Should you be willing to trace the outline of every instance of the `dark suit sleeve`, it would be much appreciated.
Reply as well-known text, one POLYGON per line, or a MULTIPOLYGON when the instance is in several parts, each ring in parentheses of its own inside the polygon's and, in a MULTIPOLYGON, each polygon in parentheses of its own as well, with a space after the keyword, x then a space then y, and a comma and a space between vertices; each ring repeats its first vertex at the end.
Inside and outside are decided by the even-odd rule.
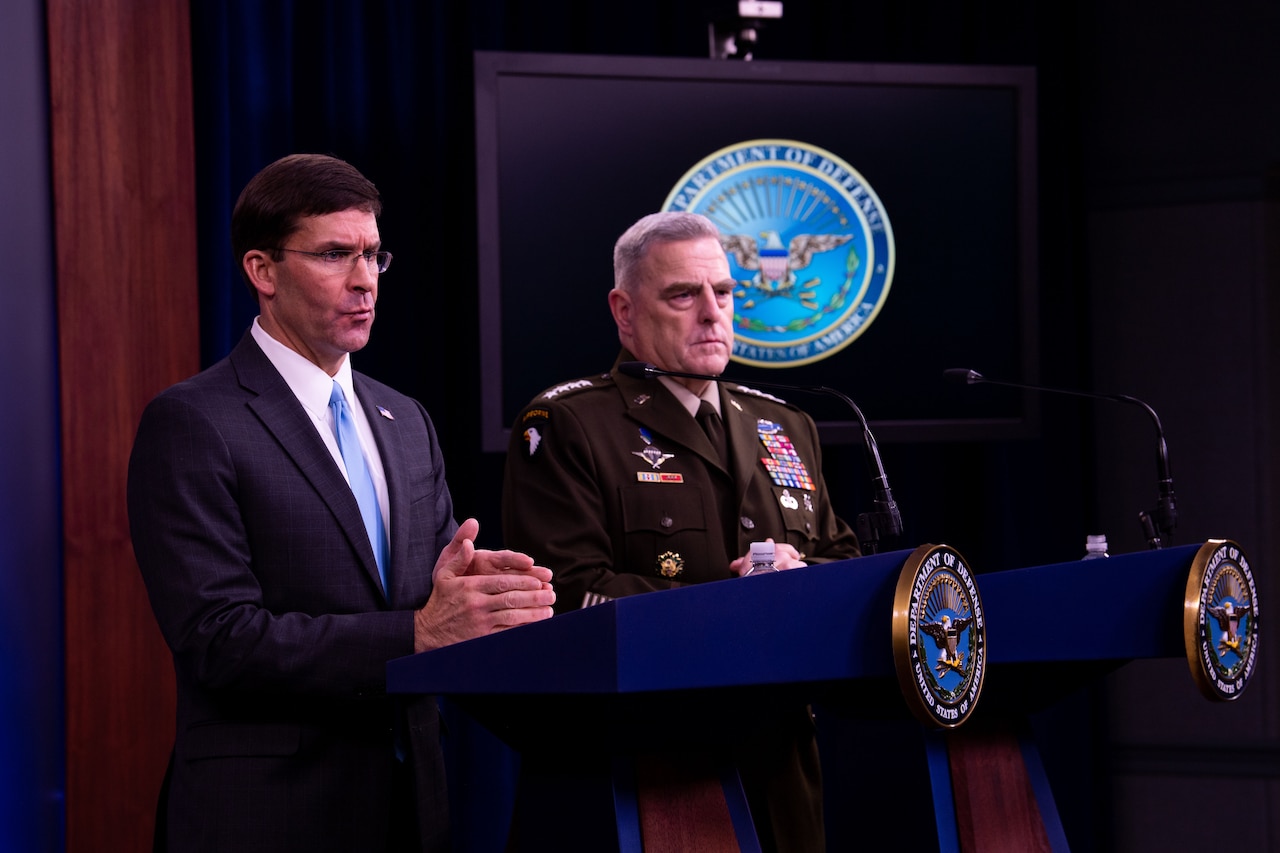
POLYGON ((149 405, 141 420, 129 466, 128 505, 134 550, 157 620, 182 674, 208 687, 325 695, 347 695, 382 691, 387 660, 412 653, 412 611, 380 610, 363 577, 351 567, 351 548, 335 531, 334 519, 303 475, 263 430, 230 430, 228 420, 175 395, 162 395, 149 405))

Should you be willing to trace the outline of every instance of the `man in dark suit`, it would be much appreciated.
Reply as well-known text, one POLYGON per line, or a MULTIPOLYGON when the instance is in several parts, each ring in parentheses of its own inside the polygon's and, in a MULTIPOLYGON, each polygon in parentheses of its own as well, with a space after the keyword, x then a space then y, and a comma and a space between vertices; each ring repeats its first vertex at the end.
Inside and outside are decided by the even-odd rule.
POLYGON ((447 806, 434 700, 394 701, 385 694, 385 664, 392 659, 551 616, 551 572, 521 553, 475 549, 476 521, 456 522, 433 424, 421 404, 351 369, 348 354, 366 345, 373 321, 379 276, 390 264, 376 225, 382 208, 376 188, 348 163, 322 155, 293 155, 269 165, 246 185, 232 217, 232 246, 261 313, 228 358, 157 396, 143 414, 130 462, 128 496, 132 541, 157 621, 173 653, 177 684, 177 735, 158 823, 157 846, 174 851, 371 851, 448 850, 447 806))
MULTIPOLYGON (((629 594, 733 577, 749 570, 747 554, 752 541, 773 540, 778 570, 859 556, 857 537, 832 509, 823 476, 816 426, 801 410, 773 396, 737 385, 684 378, 638 379, 621 374, 617 364, 638 359, 668 371, 719 376, 727 366, 732 346, 733 281, 716 225, 697 214, 668 212, 646 216, 625 232, 614 247, 615 286, 608 298, 623 349, 612 371, 553 386, 534 398, 516 419, 507 459, 503 501, 504 537, 508 545, 525 550, 554 571, 558 609, 569 610, 629 594)), ((810 719, 799 714, 742 751, 741 769, 756 827, 766 850, 818 851, 823 845, 820 775, 810 719)))

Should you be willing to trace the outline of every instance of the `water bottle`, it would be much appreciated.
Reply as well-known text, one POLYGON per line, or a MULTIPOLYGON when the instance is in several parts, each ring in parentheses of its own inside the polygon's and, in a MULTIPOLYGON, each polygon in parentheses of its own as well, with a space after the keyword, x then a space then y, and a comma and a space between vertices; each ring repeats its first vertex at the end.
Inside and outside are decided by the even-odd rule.
POLYGON ((1086 535, 1086 552, 1083 558, 1084 560, 1099 558, 1104 558, 1109 557, 1107 540, 1105 535, 1095 534, 1086 535))
POLYGON ((775 565, 775 548, 773 542, 751 542, 750 547, 750 568, 743 576, 755 575, 778 571, 775 565))

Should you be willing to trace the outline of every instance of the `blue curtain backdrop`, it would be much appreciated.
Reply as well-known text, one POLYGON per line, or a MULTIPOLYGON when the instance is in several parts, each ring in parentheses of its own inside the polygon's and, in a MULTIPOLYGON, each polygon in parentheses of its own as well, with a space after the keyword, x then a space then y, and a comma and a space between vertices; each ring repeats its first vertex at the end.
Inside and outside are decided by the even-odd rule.
MULTIPOLYGON (((229 216, 239 190, 255 172, 276 158, 299 151, 329 153, 351 161, 379 185, 387 200, 390 235, 413 233, 410 227, 395 225, 415 214, 410 200, 422 189, 423 163, 438 146, 433 91, 444 70, 433 6, 413 3, 311 2, 195 2, 192 11, 200 230, 202 358, 205 365, 228 353, 257 311, 230 255, 229 216)), ((413 257, 402 250, 396 271, 413 257)))

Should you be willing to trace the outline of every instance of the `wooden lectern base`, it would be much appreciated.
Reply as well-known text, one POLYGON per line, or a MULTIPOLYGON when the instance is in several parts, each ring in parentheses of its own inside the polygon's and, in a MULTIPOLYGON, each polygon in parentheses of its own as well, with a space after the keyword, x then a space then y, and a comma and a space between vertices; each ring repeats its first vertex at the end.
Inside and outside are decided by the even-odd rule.
POLYGON ((695 850, 710 853, 735 853, 759 849, 751 823, 749 812, 736 772, 728 771, 729 778, 708 759, 697 756, 642 756, 635 761, 640 834, 644 853, 682 853, 695 850), (739 840, 740 828, 735 826, 732 811, 739 808, 746 821, 745 829, 750 836, 739 840))
MULTIPOLYGON (((1054 853, 1029 769, 1022 739, 1008 727, 970 724, 945 734, 949 763, 956 833, 961 853, 1054 853)), ((1056 824, 1056 810, 1049 818, 1056 824)))
POLYGON ((736 769, 708 755, 696 754, 646 753, 636 756, 605 758, 588 766, 576 761, 570 766, 538 756, 526 760, 522 768, 507 853, 578 849, 627 853, 761 853, 744 792, 736 769))

